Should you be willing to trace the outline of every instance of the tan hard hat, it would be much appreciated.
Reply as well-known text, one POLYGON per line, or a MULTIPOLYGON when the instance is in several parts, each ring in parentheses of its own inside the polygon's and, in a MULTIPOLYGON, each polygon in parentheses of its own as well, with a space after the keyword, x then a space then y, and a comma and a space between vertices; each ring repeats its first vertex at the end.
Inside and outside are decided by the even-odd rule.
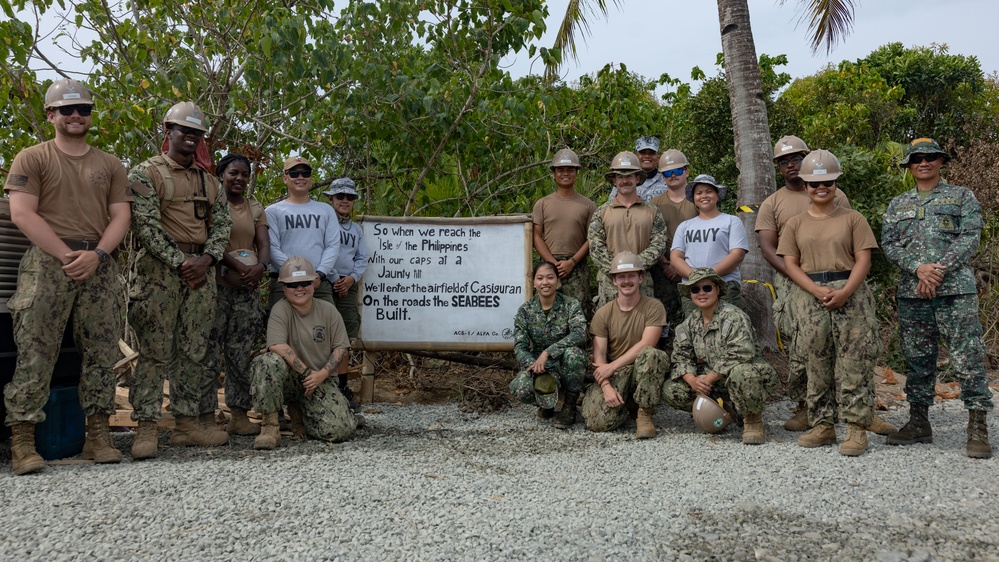
POLYGON ((698 393, 692 408, 692 415, 695 425, 702 431, 706 433, 718 433, 725 429, 732 421, 730 414, 720 405, 715 400, 698 393))
POLYGON ((787 135, 778 140, 774 147, 773 160, 775 163, 781 157, 786 155, 800 153, 807 156, 811 151, 805 142, 797 136, 787 135))
POLYGON ((290 283, 313 280, 319 277, 309 259, 299 256, 292 256, 286 260, 280 269, 278 281, 282 283, 290 283))
POLYGON ((674 149, 669 149, 663 153, 659 160, 658 169, 659 172, 663 172, 683 167, 689 166, 689 163, 686 157, 681 151, 674 149))
MULTIPOLYGON (((232 257, 247 266, 257 265, 259 261, 256 253, 248 249, 237 249, 227 253, 232 257)), ((240 271, 223 266, 223 278, 232 285, 238 286, 242 284, 239 272, 240 271)))
POLYGON ((53 82, 47 90, 45 96, 45 109, 55 108, 70 105, 94 105, 90 92, 83 84, 75 80, 67 78, 63 78, 53 82))
POLYGON ((646 176, 645 172, 640 166, 638 157, 635 153, 628 151, 622 151, 613 158, 610 166, 611 171, 605 174, 605 178, 609 180, 618 175, 623 175, 638 174, 640 183, 644 181, 646 176))
POLYGON ((812 152, 805 157, 800 165, 799 177, 806 182, 813 181, 829 181, 837 179, 842 173, 841 167, 839 162, 835 155, 828 151, 820 149, 812 152))
POLYGON ((580 168, 580 162, 577 154, 573 151, 567 148, 558 151, 554 156, 549 167, 552 169, 559 167, 571 167, 580 168))
POLYGON ((629 251, 622 251, 615 255, 611 263, 609 274, 612 276, 618 273, 631 272, 633 271, 644 272, 644 265, 640 257, 634 253, 629 251))
POLYGON ((192 102, 180 102, 171 107, 166 114, 164 118, 164 125, 173 124, 184 126, 199 130, 203 132, 208 132, 207 121, 204 114, 200 108, 192 102))

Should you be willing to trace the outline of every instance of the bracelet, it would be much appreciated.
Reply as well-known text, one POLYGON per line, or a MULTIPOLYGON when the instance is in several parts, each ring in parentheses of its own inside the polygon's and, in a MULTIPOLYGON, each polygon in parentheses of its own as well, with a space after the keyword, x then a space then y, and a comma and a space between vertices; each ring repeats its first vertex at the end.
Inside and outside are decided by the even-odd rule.
POLYGON ((574 265, 578 265, 578 263, 574 257, 575 256, 571 256, 567 259, 571 261, 572 261, 574 265))

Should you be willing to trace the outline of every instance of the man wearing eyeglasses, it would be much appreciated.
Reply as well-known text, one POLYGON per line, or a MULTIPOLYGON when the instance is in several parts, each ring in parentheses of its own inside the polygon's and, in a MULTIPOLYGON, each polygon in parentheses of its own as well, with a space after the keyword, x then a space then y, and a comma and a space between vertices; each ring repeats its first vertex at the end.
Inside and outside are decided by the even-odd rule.
MULTIPOLYGON (((658 163, 658 171, 668 188, 666 192, 652 199, 651 204, 659 209, 666 223, 670 241, 672 241, 679 224, 697 216, 698 210, 691 200, 687 198, 687 188, 690 164, 685 155, 677 149, 669 149, 663 153, 658 163)), ((677 283, 681 282, 681 277, 669 263, 669 250, 659 259, 658 266, 650 269, 656 297, 664 304, 671 326, 678 326, 683 319, 680 295, 677 283)), ((664 349, 667 343, 665 335, 659 346, 664 349)))
POLYGON ((101 463, 118 463, 123 457, 113 446, 108 431, 108 416, 115 412, 113 367, 117 359, 117 341, 122 332, 121 311, 122 305, 117 263, 111 257, 129 227, 131 198, 125 169, 118 158, 88 145, 86 135, 92 124, 93 101, 87 88, 73 79, 59 79, 50 86, 45 95, 45 113, 55 129, 55 139, 20 151, 13 160, 4 189, 9 195, 11 219, 32 244, 21 259, 16 291, 7 303, 13 319, 15 342, 19 351, 13 379, 5 388, 6 424, 12 428, 12 465, 15 475, 41 471, 46 465, 34 446, 35 425, 45 420, 43 408, 49 396, 50 383, 67 323, 72 313, 74 340, 83 357, 79 396, 87 421, 87 435, 82 457, 101 463))
POLYGON ((901 270, 896 296, 898 309, 901 346, 910 367, 905 389, 910 408, 910 420, 886 441, 890 446, 933 442, 928 410, 934 402, 938 352, 941 339, 945 342, 961 387, 961 398, 969 414, 966 455, 973 458, 991 458, 991 451, 985 414, 994 407, 984 368, 985 351, 979 314, 976 282, 971 260, 979 247, 983 221, 980 205, 971 190, 945 183, 941 177, 941 168, 951 158, 935 140, 920 138, 910 142, 899 165, 915 178, 916 188, 893 198, 883 218, 882 244, 886 257, 901 270))
POLYGON ((320 282, 315 292, 315 297, 335 305, 332 283, 340 277, 335 267, 340 251, 340 230, 335 212, 329 205, 311 199, 309 194, 313 186, 313 171, 310 161, 299 155, 290 157, 283 164, 283 179, 288 191, 288 197, 269 206, 265 210, 269 226, 271 266, 271 277, 269 309, 283 297, 277 283, 278 272, 287 258, 296 255, 305 257, 315 266, 320 282))
POLYGON ((129 396, 138 428, 131 453, 135 460, 157 457, 156 423, 162 418, 163 383, 169 374, 171 409, 176 422, 170 441, 173 446, 218 446, 228 443, 228 434, 215 424, 214 410, 201 412, 201 389, 205 387, 209 371, 203 365, 216 305, 216 286, 212 266, 220 260, 229 241, 232 222, 225 195, 217 178, 197 162, 197 151, 208 128, 206 116, 194 102, 181 102, 171 107, 164 117, 163 126, 166 137, 166 151, 135 166, 128 174, 134 198, 132 229, 140 250, 133 271, 133 281, 129 291, 129 320, 136 333, 142 355, 135 370, 129 396))

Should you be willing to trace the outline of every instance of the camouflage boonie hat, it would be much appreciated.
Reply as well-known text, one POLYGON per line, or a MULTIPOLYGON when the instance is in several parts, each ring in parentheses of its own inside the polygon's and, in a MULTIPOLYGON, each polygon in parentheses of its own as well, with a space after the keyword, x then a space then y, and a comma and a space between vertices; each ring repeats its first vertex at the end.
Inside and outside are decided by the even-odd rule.
POLYGON ((680 291, 686 296, 690 296, 690 287, 699 283, 705 280, 711 280, 718 286, 719 297, 725 294, 727 290, 727 284, 712 268, 702 267, 693 269, 689 277, 687 282, 678 284, 680 291))
POLYGON ((554 409, 558 400, 559 380, 549 373, 542 373, 535 376, 533 383, 537 405, 542 408, 549 409, 554 409))
POLYGON ((332 182, 327 190, 322 193, 330 197, 339 194, 344 194, 351 195, 355 199, 359 198, 359 195, 356 190, 356 185, 354 181, 346 177, 336 179, 332 182))
POLYGON ((637 153, 643 150, 652 150, 658 153, 660 146, 660 142, 658 138, 654 136, 644 136, 637 139, 635 145, 635 152, 637 153))
POLYGON ((908 167, 911 154, 939 154, 943 156, 945 163, 951 159, 950 154, 944 151, 941 147, 935 140, 928 138, 917 138, 910 143, 906 148, 904 156, 898 166, 903 167, 908 167))
POLYGON ((694 190, 697 184, 706 184, 714 187, 718 196, 718 202, 720 203, 725 197, 727 193, 727 187, 717 183, 713 176, 706 174, 700 174, 687 184, 685 190, 686 198, 693 203, 693 196, 694 190))

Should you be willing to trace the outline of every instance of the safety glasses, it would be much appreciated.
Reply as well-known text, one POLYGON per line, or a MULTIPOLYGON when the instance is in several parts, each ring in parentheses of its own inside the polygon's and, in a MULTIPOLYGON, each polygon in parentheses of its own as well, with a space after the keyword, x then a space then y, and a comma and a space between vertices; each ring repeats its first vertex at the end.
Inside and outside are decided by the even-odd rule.
POLYGON ((691 294, 698 294, 702 291, 707 294, 712 292, 714 289, 714 283, 708 283, 703 285, 697 286, 691 286, 689 289, 691 294))
POLYGON ((82 117, 86 117, 92 115, 92 106, 83 104, 79 104, 75 105, 71 105, 61 106, 57 108, 59 113, 63 116, 72 116, 74 112, 78 113, 82 117))
POLYGON ((184 126, 180 125, 172 125, 171 129, 179 131, 183 135, 191 135, 195 136, 200 137, 204 136, 204 131, 197 129, 184 126))
POLYGON ((678 176, 682 175, 686 168, 680 167, 682 168, 678 168, 661 172, 664 178, 669 178, 674 176, 678 176))
POLYGON ((925 161, 930 163, 934 162, 942 156, 939 154, 933 153, 931 154, 925 154, 919 155, 915 154, 911 155, 909 160, 909 164, 919 164, 925 161))
POLYGON ((295 179, 301 177, 306 178, 310 178, 312 174, 312 171, 307 169, 308 170, 289 170, 285 172, 290 178, 295 179))
POLYGON ((306 287, 313 284, 313 281, 309 281, 293 282, 288 282, 284 283, 285 288, 296 289, 306 287))
POLYGON ((816 189, 820 187, 824 187, 829 188, 833 187, 836 183, 835 180, 831 180, 827 181, 809 181, 805 183, 809 188, 816 189))
POLYGON ((358 196, 344 193, 339 193, 332 196, 331 197, 336 200, 340 201, 346 199, 353 201, 358 196))
POLYGON ((784 157, 777 160, 778 167, 785 167, 790 164, 800 164, 803 160, 803 156, 799 154, 800 155, 796 155, 788 157, 784 157))

